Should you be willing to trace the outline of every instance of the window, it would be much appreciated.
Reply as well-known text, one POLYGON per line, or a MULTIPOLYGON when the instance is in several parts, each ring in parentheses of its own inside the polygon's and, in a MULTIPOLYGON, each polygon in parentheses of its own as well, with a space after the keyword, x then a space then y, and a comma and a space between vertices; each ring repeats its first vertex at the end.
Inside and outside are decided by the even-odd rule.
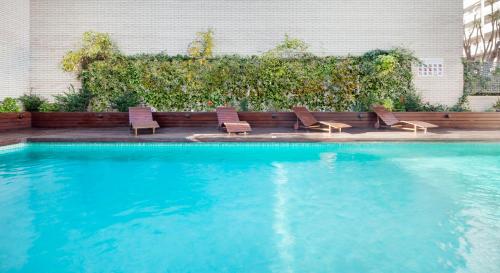
POLYGON ((443 59, 421 59, 422 62, 418 68, 418 76, 423 77, 442 77, 444 73, 443 59))

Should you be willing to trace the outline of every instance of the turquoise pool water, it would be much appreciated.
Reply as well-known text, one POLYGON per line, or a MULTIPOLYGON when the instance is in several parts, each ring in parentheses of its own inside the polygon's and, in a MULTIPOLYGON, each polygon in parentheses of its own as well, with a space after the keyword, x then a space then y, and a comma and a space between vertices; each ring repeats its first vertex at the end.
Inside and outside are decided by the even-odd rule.
POLYGON ((367 143, 363 144, 142 144, 35 144, 0 150, 0 272, 229 272, 477 272, 500 273, 500 143, 475 143, 437 144, 367 143))

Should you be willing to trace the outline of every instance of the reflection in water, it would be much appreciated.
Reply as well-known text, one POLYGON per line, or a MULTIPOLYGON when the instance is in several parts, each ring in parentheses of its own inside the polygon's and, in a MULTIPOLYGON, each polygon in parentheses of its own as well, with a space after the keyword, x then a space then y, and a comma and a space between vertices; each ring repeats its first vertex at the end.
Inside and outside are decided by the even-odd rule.
POLYGON ((326 168, 330 170, 334 170, 335 168, 335 162, 337 159, 337 154, 332 152, 326 152, 320 154, 320 160, 321 164, 326 168))
POLYGON ((273 228, 278 238, 277 249, 280 255, 281 265, 279 269, 274 271, 278 272, 293 272, 293 259, 292 248, 294 243, 294 239, 289 229, 287 213, 287 201, 288 197, 286 188, 288 183, 287 172, 282 163, 274 163, 275 171, 275 177, 273 181, 276 187, 274 209, 274 219, 273 228))

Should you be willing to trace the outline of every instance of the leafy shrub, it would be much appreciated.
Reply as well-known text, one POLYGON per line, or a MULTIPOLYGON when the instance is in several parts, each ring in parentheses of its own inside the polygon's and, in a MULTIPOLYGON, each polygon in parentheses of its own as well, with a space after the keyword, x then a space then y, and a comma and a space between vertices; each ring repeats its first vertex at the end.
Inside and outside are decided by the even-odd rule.
POLYGON ((197 38, 189 45, 188 52, 188 56, 192 57, 193 58, 209 58, 213 56, 214 40, 213 35, 213 31, 209 29, 208 31, 204 32, 198 32, 197 34, 197 38))
POLYGON ((12 98, 8 98, 7 96, 0 104, 0 113, 19 112, 21 111, 21 107, 18 105, 16 100, 12 98))
POLYGON ((416 93, 413 83, 412 64, 418 61, 413 55, 405 50, 399 49, 393 50, 376 50, 368 52, 360 57, 360 92, 356 99, 355 106, 355 110, 360 111, 365 111, 370 109, 373 104, 383 104, 392 101, 395 110, 402 111, 406 111, 403 102, 408 98, 411 100, 420 100, 420 96, 416 93))
POLYGON ((390 111, 393 111, 394 109, 394 104, 392 100, 388 98, 387 98, 383 100, 382 99, 381 105, 382 105, 387 109, 390 111))
POLYGON ((405 100, 402 106, 398 111, 419 112, 467 112, 471 110, 468 106, 467 101, 463 102, 462 103, 461 98, 458 103, 450 107, 442 104, 432 104, 428 102, 423 103, 419 96, 413 97, 408 95, 405 100))
POLYGON ((22 104, 25 111, 34 112, 38 112, 40 108, 40 107, 46 100, 43 98, 37 95, 33 94, 26 94, 18 98, 18 99, 22 104))
POLYGON ((45 101, 40 105, 39 110, 41 112, 56 112, 60 111, 60 105, 56 103, 52 103, 45 101))
POLYGON ((283 58, 287 59, 294 58, 309 57, 314 56, 308 52, 309 46, 303 41, 299 39, 289 37, 288 35, 285 35, 285 40, 273 49, 265 53, 262 57, 273 58, 283 58))
POLYGON ((90 93, 84 89, 76 90, 72 85, 68 91, 61 95, 55 96, 55 102, 48 102, 44 100, 39 107, 39 112, 84 112, 88 111, 89 107, 92 97, 90 93))
POLYGON ((137 106, 141 103, 141 99, 139 95, 137 93, 133 92, 124 92, 124 93, 112 98, 111 98, 110 102, 112 108, 117 110, 121 112, 128 112, 128 108, 131 107, 137 106))
POLYGON ((61 63, 62 69, 67 72, 77 72, 78 74, 85 70, 90 63, 99 60, 103 60, 112 56, 118 53, 116 47, 111 40, 109 34, 89 31, 83 34, 82 44, 82 48, 76 51, 69 51, 64 57, 61 63))
POLYGON ((459 100, 456 104, 449 108, 448 107, 448 111, 455 112, 470 112, 471 110, 468 101, 468 95, 469 94, 465 93, 459 98, 459 100))
POLYGON ((92 97, 90 93, 86 89, 82 89, 76 90, 72 85, 69 90, 63 94, 55 96, 56 104, 59 111, 66 112, 83 112, 88 111, 90 103, 92 97))

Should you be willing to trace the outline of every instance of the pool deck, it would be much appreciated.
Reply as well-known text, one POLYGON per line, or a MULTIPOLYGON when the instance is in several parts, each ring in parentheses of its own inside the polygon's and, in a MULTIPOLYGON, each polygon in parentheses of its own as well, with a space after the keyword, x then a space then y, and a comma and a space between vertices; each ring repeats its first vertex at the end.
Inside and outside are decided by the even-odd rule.
POLYGON ((410 131, 395 129, 385 129, 379 130, 362 128, 353 128, 341 133, 330 133, 319 131, 296 131, 286 128, 255 128, 251 134, 246 135, 229 135, 214 128, 160 128, 155 135, 145 132, 136 137, 131 134, 128 128, 73 129, 25 129, 0 132, 0 146, 25 142, 349 142, 366 141, 370 142, 387 141, 479 141, 500 142, 500 130, 479 130, 437 129, 424 134, 420 132, 416 134, 410 131))

